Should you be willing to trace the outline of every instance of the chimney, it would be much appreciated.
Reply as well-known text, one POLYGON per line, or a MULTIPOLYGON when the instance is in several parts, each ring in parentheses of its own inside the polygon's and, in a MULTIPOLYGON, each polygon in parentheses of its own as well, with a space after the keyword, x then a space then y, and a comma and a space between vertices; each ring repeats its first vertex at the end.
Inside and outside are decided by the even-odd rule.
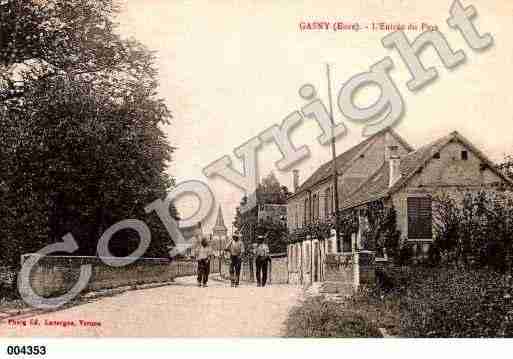
POLYGON ((299 170, 295 169, 293 171, 293 183, 294 193, 297 192, 297 191, 299 187, 299 170))
POLYGON ((400 168, 400 158, 398 152, 398 146, 389 146, 389 188, 393 186, 397 180, 401 177, 400 168))

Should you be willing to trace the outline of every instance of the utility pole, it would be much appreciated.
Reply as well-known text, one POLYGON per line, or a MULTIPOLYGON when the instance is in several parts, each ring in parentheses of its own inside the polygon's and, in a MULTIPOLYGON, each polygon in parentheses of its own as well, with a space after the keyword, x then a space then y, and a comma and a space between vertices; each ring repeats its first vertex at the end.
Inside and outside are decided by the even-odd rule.
POLYGON ((330 118, 332 126, 331 153, 332 151, 332 164, 334 192, 334 199, 335 221, 336 239, 337 251, 343 251, 342 244, 340 240, 339 219, 339 207, 338 184, 338 173, 336 165, 336 151, 334 133, 335 124, 333 116, 332 89, 331 91, 330 65, 326 63, 326 71, 328 86, 329 106, 330 118))

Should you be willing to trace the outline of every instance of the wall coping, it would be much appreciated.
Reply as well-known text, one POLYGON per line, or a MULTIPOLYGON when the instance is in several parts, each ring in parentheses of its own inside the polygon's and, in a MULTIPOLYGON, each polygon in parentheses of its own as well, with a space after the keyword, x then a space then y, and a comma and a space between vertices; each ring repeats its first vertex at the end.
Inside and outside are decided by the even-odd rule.
POLYGON ((40 257, 39 263, 43 264, 46 263, 73 262, 80 263, 78 262, 87 263, 101 263, 105 264, 102 259, 107 259, 111 261, 120 261, 133 260, 131 264, 144 263, 167 264, 172 261, 168 258, 157 258, 135 257, 109 257, 87 256, 58 256, 44 255, 37 253, 29 253, 21 255, 21 265, 30 257, 40 257))
POLYGON ((37 256, 53 258, 74 258, 95 259, 99 259, 103 258, 112 259, 123 259, 134 258, 146 260, 169 260, 169 258, 163 257, 160 258, 156 257, 110 257, 88 256, 63 256, 47 255, 43 255, 39 253, 26 253, 21 255, 22 257, 27 256, 37 256))

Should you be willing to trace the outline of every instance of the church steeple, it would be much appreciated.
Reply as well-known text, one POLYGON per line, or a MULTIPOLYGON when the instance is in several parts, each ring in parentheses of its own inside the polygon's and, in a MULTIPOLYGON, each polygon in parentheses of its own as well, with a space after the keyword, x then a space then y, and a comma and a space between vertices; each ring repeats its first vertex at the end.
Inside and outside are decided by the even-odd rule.
POLYGON ((221 206, 219 206, 219 208, 217 216, 216 223, 213 229, 213 235, 216 236, 227 236, 228 231, 224 223, 224 220, 221 206))

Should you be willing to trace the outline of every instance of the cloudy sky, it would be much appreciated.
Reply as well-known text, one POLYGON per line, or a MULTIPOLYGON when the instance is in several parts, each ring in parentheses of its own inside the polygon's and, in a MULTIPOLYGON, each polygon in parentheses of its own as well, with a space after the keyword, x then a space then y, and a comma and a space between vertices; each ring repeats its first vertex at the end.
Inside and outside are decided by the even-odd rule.
MULTIPOLYGON (((462 5, 475 5, 479 16, 474 21, 480 33, 491 33, 495 44, 485 52, 473 52, 457 31, 450 29, 446 23, 452 0, 407 0, 235 1, 126 0, 120 19, 123 34, 135 37, 157 53, 161 84, 160 93, 174 113, 173 124, 165 129, 171 143, 178 148, 170 170, 179 182, 192 179, 207 181, 222 208, 229 228, 243 192, 221 179, 207 180, 202 173, 202 169, 213 161, 225 155, 230 155, 235 166, 241 170, 240 163, 233 155, 233 150, 271 125, 280 123, 290 113, 299 109, 307 102, 298 96, 298 89, 305 83, 313 84, 324 101, 328 103, 325 63, 331 64, 333 92, 336 96, 345 81, 387 56, 392 58, 394 65, 391 75, 405 102, 405 115, 395 130, 416 148, 456 129, 496 161, 501 160, 505 153, 513 153, 513 94, 511 90, 513 54, 511 35, 513 31, 513 2, 501 0, 463 0, 462 5), (421 57, 426 66, 436 66, 439 74, 438 79, 420 91, 413 93, 405 87, 410 75, 397 52, 383 47, 380 40, 388 33, 384 31, 301 31, 300 23, 323 22, 409 24, 435 24, 448 40, 453 50, 463 49, 467 58, 466 63, 450 71, 444 68, 433 49, 426 49, 421 57)), ((303 180, 330 157, 330 148, 316 143, 321 130, 313 120, 305 120, 290 136, 296 146, 307 145, 312 155, 297 166, 303 180)), ((335 143, 339 153, 362 140, 362 124, 347 121, 337 109, 334 114, 336 122, 343 121, 348 129, 348 134, 335 143)), ((267 175, 281 156, 276 146, 267 143, 258 154, 259 175, 267 175)), ((380 92, 370 88, 362 90, 356 99, 361 105, 371 105, 380 92)), ((273 171, 283 184, 291 187, 292 172, 273 171)), ((186 215, 196 201, 191 197, 182 200, 178 208, 186 215)), ((405 31, 411 40, 421 32, 405 31)), ((208 225, 216 219, 214 213, 208 225)))

